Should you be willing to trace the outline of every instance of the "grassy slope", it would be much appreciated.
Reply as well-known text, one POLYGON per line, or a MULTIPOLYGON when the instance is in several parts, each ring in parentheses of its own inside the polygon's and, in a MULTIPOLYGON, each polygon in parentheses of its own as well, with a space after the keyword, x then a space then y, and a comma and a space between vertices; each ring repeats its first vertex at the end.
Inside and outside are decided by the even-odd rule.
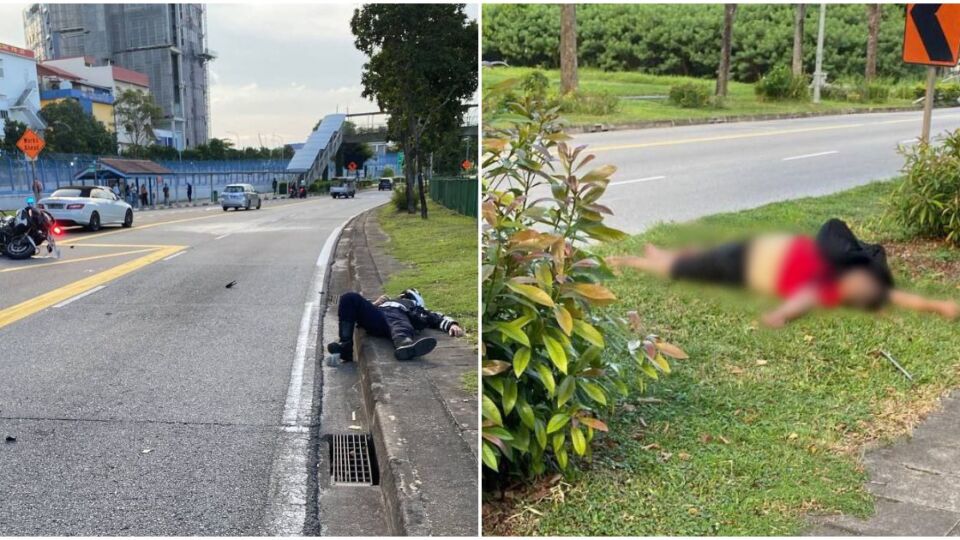
POLYGON ((385 286, 387 294, 396 294, 409 287, 416 287, 425 298, 428 307, 456 318, 472 338, 476 340, 478 295, 477 288, 477 271, 478 236, 476 219, 463 216, 431 202, 429 204, 429 220, 423 221, 418 214, 397 213, 392 205, 386 205, 378 211, 379 222, 391 240, 388 246, 388 253, 402 262, 413 265, 410 269, 399 272, 390 277, 385 286))
MULTIPOLYGON (((801 531, 803 511, 840 511, 861 515, 871 513, 872 500, 862 487, 864 476, 852 451, 867 441, 900 434, 933 404, 942 390, 960 385, 960 340, 956 339, 957 325, 928 316, 892 311, 876 316, 846 311, 821 312, 777 331, 758 328, 757 313, 773 304, 753 305, 744 293, 665 283, 633 272, 612 285, 620 299, 617 310, 638 309, 650 327, 689 352, 691 359, 675 363, 674 374, 649 387, 650 396, 664 401, 656 404, 638 399, 617 409, 609 438, 598 445, 594 460, 572 481, 563 505, 544 501, 533 506, 545 515, 538 518, 531 512, 511 526, 515 532, 544 534, 693 535, 785 535, 801 531), (883 360, 869 354, 878 347, 888 350, 913 373, 913 385, 883 360)), ((713 230, 713 236, 728 237, 763 228, 797 229, 812 232, 828 217, 842 217, 867 238, 889 242, 903 238, 899 232, 877 220, 892 184, 879 183, 831 196, 776 204, 749 211, 713 216, 694 224, 665 225, 606 249, 610 252, 635 253, 648 241, 667 243, 713 230)), ((905 287, 943 296, 959 297, 960 251, 930 242, 893 243, 895 271, 905 287), (908 246, 909 270, 901 257, 908 246)))
MULTIPOLYGON (((808 111, 838 111, 874 107, 910 106, 910 101, 892 98, 883 105, 825 101, 818 105, 808 102, 758 102, 751 84, 731 82, 725 108, 684 109, 670 104, 665 100, 647 101, 623 100, 621 110, 613 116, 600 116, 569 114, 565 116, 573 125, 599 123, 619 124, 644 121, 698 118, 713 118, 725 116, 746 115, 808 111)), ((715 81, 676 76, 658 76, 635 72, 605 72, 593 69, 580 69, 579 73, 580 87, 586 91, 604 91, 617 96, 666 95, 671 85, 691 81, 708 87, 712 93, 715 81)), ((492 85, 509 78, 518 78, 533 70, 532 68, 501 68, 483 69, 482 75, 484 86, 492 85)), ((543 70, 555 87, 559 87, 559 70, 543 70)))

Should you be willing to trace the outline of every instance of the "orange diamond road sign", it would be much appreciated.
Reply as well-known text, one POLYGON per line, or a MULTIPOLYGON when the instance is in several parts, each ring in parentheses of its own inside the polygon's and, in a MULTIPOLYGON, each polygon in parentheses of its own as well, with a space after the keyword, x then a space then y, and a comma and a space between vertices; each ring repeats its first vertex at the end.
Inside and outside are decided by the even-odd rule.
POLYGON ((473 165, 471 161, 469 160, 464 160, 461 164, 462 168, 465 170, 469 170, 473 165))
POLYGON ((955 66, 958 62, 958 48, 960 48, 960 4, 907 4, 903 51, 903 59, 905 63, 939 66, 955 66))
POLYGON ((357 165, 355 162, 350 162, 348 165, 348 169, 351 171, 356 171, 358 166, 357 165))
POLYGON ((27 129, 15 145, 30 159, 34 161, 45 146, 44 140, 31 129, 27 129))

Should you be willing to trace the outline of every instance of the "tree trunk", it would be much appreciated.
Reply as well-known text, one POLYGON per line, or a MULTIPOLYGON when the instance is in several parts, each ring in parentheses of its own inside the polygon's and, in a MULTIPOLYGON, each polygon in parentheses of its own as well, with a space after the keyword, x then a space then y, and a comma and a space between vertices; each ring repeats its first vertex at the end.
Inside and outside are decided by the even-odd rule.
POLYGON ((878 38, 881 15, 881 4, 869 4, 866 6, 868 21, 868 35, 866 57, 865 78, 868 82, 872 80, 876 77, 876 68, 877 56, 878 38))
POLYGON ((738 4, 724 4, 724 18, 722 36, 721 54, 716 87, 716 97, 723 97, 727 96, 727 91, 730 68, 730 60, 732 44, 732 35, 734 18, 738 4))
POLYGON ((417 175, 421 212, 421 219, 428 219, 428 214, 424 183, 422 165, 422 161, 420 158, 420 152, 418 147, 417 168, 417 175))
POLYGON ((799 76, 803 74, 803 44, 805 13, 805 4, 796 4, 795 9, 795 15, 792 64, 792 71, 794 76, 799 76))
POLYGON ((411 143, 416 130, 416 124, 415 120, 412 116, 408 121, 408 131, 405 136, 403 148, 405 153, 404 170, 404 174, 406 182, 406 188, 407 210, 410 215, 415 213, 414 199, 415 179, 415 173, 413 159, 415 159, 415 153, 411 152, 413 145, 411 143))
POLYGON ((576 91, 578 86, 577 59, 576 11, 575 4, 562 4, 561 8, 560 62, 561 66, 561 95, 576 91))

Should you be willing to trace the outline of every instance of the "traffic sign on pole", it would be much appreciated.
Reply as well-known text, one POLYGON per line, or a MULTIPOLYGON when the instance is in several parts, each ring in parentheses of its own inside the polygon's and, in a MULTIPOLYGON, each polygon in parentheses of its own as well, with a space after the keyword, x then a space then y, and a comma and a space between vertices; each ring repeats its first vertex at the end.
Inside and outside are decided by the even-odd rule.
POLYGON ((958 61, 958 49, 960 49, 960 4, 907 4, 903 49, 903 61, 907 63, 936 66, 955 66, 958 61))
POLYGON ((36 160, 38 156, 45 146, 45 141, 38 135, 35 132, 28 128, 16 144, 16 145, 25 155, 28 159, 32 161, 36 160))
POLYGON ((404 152, 401 151, 397 153, 397 161, 398 167, 402 172, 404 168, 404 152))

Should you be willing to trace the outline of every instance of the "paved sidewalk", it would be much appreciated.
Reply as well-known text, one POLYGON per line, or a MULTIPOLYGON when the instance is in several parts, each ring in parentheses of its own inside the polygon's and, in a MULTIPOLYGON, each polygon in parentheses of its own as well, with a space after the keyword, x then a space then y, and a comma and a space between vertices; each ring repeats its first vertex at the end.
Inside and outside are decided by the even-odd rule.
POLYGON ((943 400, 941 410, 933 414, 915 430, 912 436, 895 444, 868 451, 864 458, 869 477, 866 487, 876 498, 876 513, 865 520, 843 515, 812 518, 814 525, 806 534, 820 536, 960 536, 960 391, 956 391, 943 400))
MULTIPOLYGON (((359 330, 355 340, 363 404, 375 445, 387 518, 392 534, 415 536, 475 536, 479 534, 478 515, 478 395, 465 389, 462 378, 465 373, 477 370, 477 352, 467 340, 451 338, 440 332, 428 330, 424 333, 436 337, 439 345, 432 353, 415 361, 399 362, 394 358, 392 344, 387 340, 367 337, 359 330)), ((377 223, 375 210, 359 216, 345 229, 341 247, 347 241, 352 287, 368 298, 375 298, 383 293, 383 284, 390 274, 405 267, 386 253, 385 245, 389 240, 377 223)), ((343 255, 338 247, 337 260, 343 255)))

